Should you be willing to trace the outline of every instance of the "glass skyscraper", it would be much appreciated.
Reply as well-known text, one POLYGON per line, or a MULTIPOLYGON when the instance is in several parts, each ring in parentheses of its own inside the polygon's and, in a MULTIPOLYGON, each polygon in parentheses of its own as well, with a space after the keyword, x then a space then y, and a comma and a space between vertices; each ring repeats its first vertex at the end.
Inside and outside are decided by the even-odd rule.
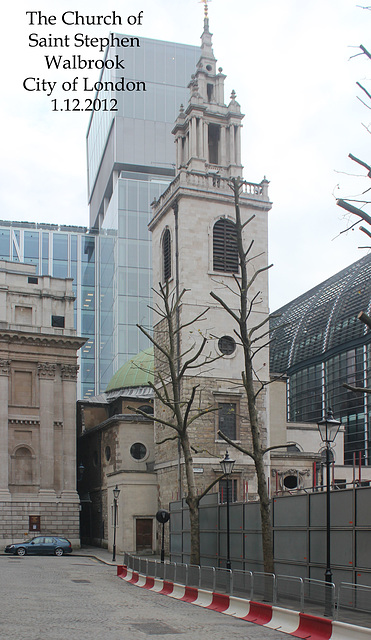
MULTIPOLYGON (((125 48, 125 71, 103 70, 99 82, 115 84, 124 76, 126 82, 139 82, 143 90, 128 92, 109 90, 97 93, 100 100, 117 100, 118 112, 93 111, 87 135, 88 183, 91 227, 97 230, 97 283, 96 316, 97 358, 96 385, 97 391, 104 391, 113 374, 129 359, 148 346, 148 341, 135 325, 139 323, 150 329, 152 323, 151 312, 148 307, 152 299, 152 276, 151 239, 147 226, 150 219, 150 203, 161 195, 175 175, 175 147, 171 132, 181 104, 187 104, 189 95, 188 84, 200 56, 201 48, 141 38, 140 48, 125 48)), ((106 57, 122 56, 122 50, 114 47, 107 50, 106 57)))
POLYGON ((75 320, 77 332, 88 340, 80 352, 78 398, 89 398, 104 391, 113 374, 130 358, 148 346, 147 340, 137 328, 137 322, 151 329, 152 319, 148 307, 152 299, 151 239, 147 227, 150 217, 150 203, 162 193, 175 174, 175 147, 171 132, 181 104, 188 103, 189 92, 187 87, 200 56, 200 47, 140 38, 138 47, 121 49, 114 47, 106 51, 106 58, 117 56, 125 59, 125 70, 103 70, 99 81, 116 84, 124 75, 125 83, 138 81, 145 91, 99 91, 97 99, 117 100, 117 111, 94 111, 87 131, 87 157, 90 228, 62 226, 51 224, 0 222, 0 259, 37 264, 38 274, 74 278, 75 320))

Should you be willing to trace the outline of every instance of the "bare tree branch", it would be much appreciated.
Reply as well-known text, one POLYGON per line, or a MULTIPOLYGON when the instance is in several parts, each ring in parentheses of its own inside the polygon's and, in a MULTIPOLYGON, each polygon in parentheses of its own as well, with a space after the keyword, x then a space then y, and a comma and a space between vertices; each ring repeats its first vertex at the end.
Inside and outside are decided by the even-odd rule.
POLYGON ((255 457, 253 452, 246 449, 242 447, 237 442, 233 441, 225 435, 222 431, 218 430, 218 435, 226 442, 230 445, 243 453, 247 455, 255 461, 255 457))

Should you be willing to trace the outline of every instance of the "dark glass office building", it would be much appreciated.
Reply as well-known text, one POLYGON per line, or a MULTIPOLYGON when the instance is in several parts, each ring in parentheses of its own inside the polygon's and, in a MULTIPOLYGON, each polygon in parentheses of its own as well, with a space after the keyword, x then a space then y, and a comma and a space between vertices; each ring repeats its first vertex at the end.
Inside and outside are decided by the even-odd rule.
POLYGON ((270 321, 273 328, 270 356, 270 366, 273 373, 287 373, 287 406, 289 422, 318 422, 329 407, 333 408, 334 416, 346 426, 344 464, 353 464, 354 459, 367 465, 371 465, 371 394, 353 392, 345 388, 343 384, 364 388, 371 386, 371 331, 356 318, 361 311, 371 314, 371 255, 369 254, 275 312, 279 317, 270 321))

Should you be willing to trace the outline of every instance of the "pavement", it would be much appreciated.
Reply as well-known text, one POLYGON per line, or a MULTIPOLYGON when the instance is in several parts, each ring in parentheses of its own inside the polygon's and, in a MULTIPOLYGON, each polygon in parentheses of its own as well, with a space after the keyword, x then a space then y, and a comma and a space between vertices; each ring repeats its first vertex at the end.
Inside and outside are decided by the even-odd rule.
MULTIPOLYGON (((73 550, 73 556, 83 556, 92 557, 105 564, 117 566, 118 565, 124 565, 124 553, 116 553, 116 559, 113 563, 112 558, 112 552, 104 548, 83 545, 80 549, 73 550)), ((152 554, 148 556, 144 555, 140 557, 147 558, 153 560, 160 560, 160 556, 152 554)))
MULTIPOLYGON (((103 564, 112 566, 124 565, 124 553, 116 553, 116 558, 114 562, 112 560, 112 552, 100 547, 86 546, 85 545, 79 549, 74 550, 72 557, 92 558, 103 564)), ((356 612, 351 612, 349 617, 343 618, 344 621, 353 624, 360 624, 367 628, 370 628, 370 618, 369 614, 363 614, 358 611, 356 612)), ((160 560, 160 555, 144 555, 141 557, 153 560, 160 560)))
POLYGON ((117 578, 115 564, 106 550, 83 549, 81 554, 74 553, 63 557, 28 556, 22 557, 2 555, 0 559, 0 595, 1 601, 0 640, 68 640, 142 640, 156 638, 170 640, 224 640, 231 637, 235 640, 284 640, 285 636, 280 632, 268 629, 183 602, 137 587, 117 578))
MULTIPOLYGON (((91 557, 105 564, 115 566, 124 564, 124 554, 116 553, 116 561, 112 562, 112 552, 110 552, 106 549, 97 547, 83 546, 83 547, 75 551, 73 555, 76 556, 91 557)), ((360 611, 349 611, 348 615, 339 618, 344 622, 356 625, 361 625, 366 628, 370 628, 370 623, 371 619, 369 613, 363 613, 360 611)), ((141 557, 153 560, 160 560, 160 555, 143 555, 141 557)))

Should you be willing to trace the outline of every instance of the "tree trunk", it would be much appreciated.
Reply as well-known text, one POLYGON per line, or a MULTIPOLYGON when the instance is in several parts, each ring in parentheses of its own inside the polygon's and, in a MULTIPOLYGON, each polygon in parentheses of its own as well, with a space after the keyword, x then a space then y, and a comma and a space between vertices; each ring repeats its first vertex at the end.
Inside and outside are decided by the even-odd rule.
POLYGON ((188 495, 186 499, 189 508, 190 522, 190 534, 191 538, 190 542, 191 546, 190 560, 190 564, 195 565, 200 565, 200 541, 199 518, 199 508, 198 506, 199 502, 197 498, 188 495))
POLYGON ((189 508, 190 520, 191 551, 190 558, 190 563, 196 565, 200 565, 200 541, 199 518, 199 500, 197 495, 193 469, 193 463, 188 434, 187 432, 181 436, 181 444, 184 456, 187 481, 188 493, 186 500, 189 508))

